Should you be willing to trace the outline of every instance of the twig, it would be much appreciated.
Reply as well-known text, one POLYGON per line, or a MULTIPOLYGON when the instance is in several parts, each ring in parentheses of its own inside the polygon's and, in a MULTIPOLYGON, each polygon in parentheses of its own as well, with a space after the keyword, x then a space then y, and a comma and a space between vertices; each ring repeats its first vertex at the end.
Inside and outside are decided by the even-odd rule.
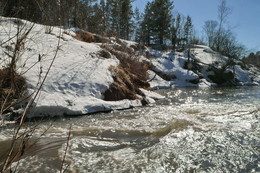
POLYGON ((70 124, 69 133, 68 134, 66 146, 63 158, 61 163, 60 172, 61 173, 65 172, 68 166, 63 170, 64 163, 66 158, 66 155, 68 150, 69 144, 71 133, 71 127, 72 127, 70 124))
POLYGON ((35 126, 31 128, 27 131, 26 131, 17 138, 17 139, 22 138, 22 142, 20 144, 19 149, 13 158, 12 158, 10 163, 14 162, 14 160, 15 162, 17 158, 18 160, 18 161, 15 168, 13 172, 16 172, 19 163, 21 158, 26 151, 26 149, 29 149, 38 142, 43 135, 49 130, 52 125, 51 125, 41 133, 41 134, 38 138, 37 137, 33 143, 27 146, 26 146, 29 141, 32 138, 30 138, 42 121, 41 121, 35 125, 35 126))

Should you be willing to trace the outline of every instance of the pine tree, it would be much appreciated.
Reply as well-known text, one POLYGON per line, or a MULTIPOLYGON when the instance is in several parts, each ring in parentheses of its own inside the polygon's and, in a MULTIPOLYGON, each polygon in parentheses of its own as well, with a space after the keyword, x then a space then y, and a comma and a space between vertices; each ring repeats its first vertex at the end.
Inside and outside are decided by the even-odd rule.
POLYGON ((109 29, 109 15, 108 8, 108 4, 106 4, 105 0, 101 0, 100 3, 100 10, 102 18, 102 22, 100 28, 101 26, 100 30, 101 28, 101 33, 102 35, 106 35, 109 29))
POLYGON ((125 1, 119 0, 109 0, 107 1, 109 5, 108 8, 110 19, 110 24, 112 32, 118 36, 125 39, 129 39, 130 33, 132 32, 133 22, 132 0, 123 0, 125 1))
POLYGON ((171 11, 173 8, 173 3, 169 0, 155 0, 152 4, 153 14, 154 18, 154 22, 153 31, 158 40, 160 45, 163 45, 164 43, 164 39, 168 36, 170 25, 172 19, 172 15, 171 11))
POLYGON ((172 15, 171 11, 173 8, 173 2, 172 2, 169 0, 155 0, 146 6, 146 8, 144 20, 144 24, 146 25, 146 29, 150 28, 153 36, 153 40, 155 44, 156 43, 162 45, 164 44, 164 40, 169 37, 171 23, 172 21, 172 15))
POLYGON ((24 19, 35 22, 41 22, 42 12, 40 9, 39 5, 38 5, 39 3, 35 1, 25 0, 1 0, 1 4, 3 4, 3 7, 0 8, 4 8, 3 11, 3 15, 7 17, 15 17, 24 19))
POLYGON ((110 19, 110 23, 111 29, 114 34, 118 34, 120 31, 120 11, 121 1, 117 0, 108 0, 109 5, 110 19))
MULTIPOLYGON (((190 63, 190 57, 191 59, 190 52, 190 45, 189 45, 191 40, 192 32, 193 24, 192 26, 192 21, 190 16, 187 16, 186 21, 184 27, 184 37, 186 45, 188 44, 187 55, 188 53, 188 63, 190 63)), ((189 64, 188 67, 189 68, 190 68, 189 64)))
POLYGON ((146 5, 144 13, 144 15, 143 19, 141 23, 141 32, 142 34, 140 35, 140 39, 142 43, 146 45, 150 45, 151 44, 152 30, 152 25, 153 27, 152 22, 153 22, 152 19, 152 15, 151 4, 149 1, 146 5))
POLYGON ((178 13, 176 17, 176 19, 175 17, 172 21, 174 22, 172 22, 171 31, 171 41, 173 48, 174 51, 176 49, 176 45, 178 46, 180 45, 181 37, 182 33, 181 35, 181 15, 178 13))
POLYGON ((142 14, 141 14, 139 9, 136 7, 134 14, 134 21, 135 19, 134 26, 135 30, 134 31, 134 36, 135 40, 134 38, 135 41, 140 43, 141 39, 141 24, 142 14))
POLYGON ((182 38, 182 27, 181 20, 181 16, 182 15, 178 14, 176 20, 176 38, 177 46, 180 46, 182 38))
POLYGON ((132 6, 131 3, 132 3, 131 0, 125 0, 119 5, 121 5, 120 22, 120 37, 128 40, 131 32, 132 32, 133 22, 132 20, 133 16, 132 6))
POLYGON ((98 3, 94 4, 91 9, 88 22, 87 20, 88 31, 98 34, 102 34, 103 30, 102 32, 103 17, 103 13, 101 8, 98 3))
POLYGON ((189 44, 191 40, 192 33, 193 27, 192 21, 190 16, 187 16, 186 22, 184 26, 184 36, 186 44, 189 44))

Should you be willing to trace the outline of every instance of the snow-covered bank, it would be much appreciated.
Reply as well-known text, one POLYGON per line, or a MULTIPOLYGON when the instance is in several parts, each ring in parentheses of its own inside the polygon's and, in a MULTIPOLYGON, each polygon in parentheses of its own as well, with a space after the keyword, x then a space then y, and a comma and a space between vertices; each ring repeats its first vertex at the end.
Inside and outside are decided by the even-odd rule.
MULTIPOLYGON (((119 101, 104 101, 104 94, 115 80, 115 74, 108 68, 119 66, 120 60, 115 56, 106 50, 105 54, 101 43, 88 43, 75 39, 75 30, 63 29, 57 27, 53 27, 51 32, 45 32, 49 27, 17 19, 0 17, 0 22, 0 69, 5 69, 10 61, 10 56, 14 52, 17 39, 17 34, 21 36, 28 31, 28 27, 34 26, 24 40, 18 53, 17 70, 21 75, 25 77, 27 84, 27 96, 34 93, 40 86, 50 66, 50 70, 37 98, 30 109, 28 117, 86 114, 103 111, 128 108, 142 105, 142 99, 149 103, 154 103, 156 99, 164 98, 152 92, 140 89, 135 100, 123 99, 119 101)), ((153 55, 149 58, 142 56, 142 60, 151 64, 151 69, 148 71, 150 79, 149 81, 151 89, 191 86, 217 86, 216 82, 231 83, 235 85, 260 85, 259 69, 252 66, 244 65, 239 61, 230 62, 229 58, 221 56, 205 46, 194 46, 191 50, 191 60, 189 64, 187 61, 187 53, 173 52, 163 52, 146 49, 142 51, 153 55), (224 77, 218 77, 218 72, 223 72, 224 77), (231 79, 224 79, 226 74, 231 79)), ((116 45, 123 44, 128 50, 133 50, 136 43, 119 39, 119 43, 113 38, 106 38, 106 40, 110 40, 109 44, 116 45)))
POLYGON ((170 88, 188 86, 207 87, 211 86, 226 85, 260 85, 260 69, 257 68, 251 65, 247 65, 238 60, 231 59, 227 57, 223 56, 206 46, 200 45, 193 45, 190 49, 190 61, 188 61, 188 52, 163 52, 155 50, 150 51, 154 56, 151 60, 154 67, 153 70, 155 72, 150 71, 150 75, 151 77, 155 75, 154 79, 151 83, 151 87, 155 89, 162 88, 170 88))
POLYGON ((113 75, 109 69, 110 66, 118 66, 119 60, 111 54, 110 58, 102 57, 100 45, 97 43, 88 43, 80 41, 72 37, 75 33, 70 30, 65 30, 55 27, 50 34, 45 32, 46 26, 35 24, 22 20, 6 18, 1 18, 0 25, 1 30, 0 37, 1 43, 5 43, 1 47, 0 51, 1 61, 1 68, 5 68, 9 62, 8 55, 13 51, 18 27, 21 32, 26 32, 28 28, 34 25, 24 43, 23 48, 20 53, 19 61, 17 62, 18 72, 25 77, 28 85, 28 95, 35 92, 39 87, 56 53, 58 53, 37 99, 30 110, 29 117, 40 116, 47 116, 85 114, 116 109, 123 109, 135 106, 141 106, 141 100, 103 101, 103 94, 113 82, 113 75))

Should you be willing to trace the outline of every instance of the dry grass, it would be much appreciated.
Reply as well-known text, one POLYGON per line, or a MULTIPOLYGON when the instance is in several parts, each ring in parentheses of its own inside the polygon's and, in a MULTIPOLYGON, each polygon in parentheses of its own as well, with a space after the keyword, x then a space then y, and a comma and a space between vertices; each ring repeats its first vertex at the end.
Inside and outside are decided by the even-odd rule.
MULTIPOLYGON (((147 71, 151 68, 151 64, 147 61, 143 61, 139 56, 135 56, 135 49, 128 47, 123 44, 104 44, 100 46, 109 52, 113 55, 120 61, 120 65, 116 67, 114 66, 110 67, 110 71, 114 74, 114 83, 111 84, 109 89, 104 94, 105 100, 110 101, 114 101, 126 99, 135 100, 133 99, 138 99, 137 94, 142 96, 142 92, 138 88, 150 89, 150 84, 147 82, 149 78, 147 71)), ((117 43, 121 43, 118 40, 117 43)))
POLYGON ((11 105, 12 102, 16 99, 20 98, 23 92, 26 88, 26 82, 24 78, 16 73, 15 73, 11 75, 10 73, 10 69, 8 68, 4 69, 0 69, 0 100, 1 110, 4 110, 11 105))
POLYGON ((110 86, 110 87, 104 94, 105 98, 104 99, 108 101, 116 101, 120 100, 127 99, 133 100, 138 99, 137 94, 142 95, 142 92, 140 92, 139 88, 149 88, 149 83, 146 82, 141 80, 136 76, 127 70, 119 66, 118 67, 112 66, 111 65, 110 69, 114 75, 114 81, 110 86))
POLYGON ((104 100, 111 101, 116 101, 125 99, 129 99, 133 100, 136 99, 135 90, 135 88, 131 81, 131 79, 130 77, 122 68, 118 67, 111 66, 110 69, 114 74, 114 81, 110 86, 110 87, 104 94, 104 100))
POLYGON ((138 61, 132 59, 128 59, 128 61, 125 61, 118 66, 117 67, 113 66, 110 67, 110 71, 114 74, 114 81, 110 86, 110 87, 104 94, 105 100, 110 101, 116 101, 120 100, 127 99, 133 100, 138 99, 137 94, 139 95, 143 95, 139 88, 150 89, 150 85, 147 81, 148 78, 147 71, 149 67, 146 63, 136 62, 138 61))
POLYGON ((95 39, 94 35, 92 33, 88 32, 77 32, 75 37, 74 38, 80 41, 87 42, 89 43, 96 42, 95 39))
MULTIPOLYGON (((80 41, 81 41, 89 43, 108 43, 111 41, 107 38, 96 34, 94 34, 90 32, 82 31, 78 31, 77 33, 76 31, 76 36, 72 36, 76 39, 80 41)), ((65 33, 66 34, 70 35, 71 34, 65 33)))
POLYGON ((137 78, 138 79, 144 81, 148 80, 149 78, 147 71, 150 69, 152 65, 149 62, 140 60, 140 58, 138 57, 133 56, 133 57, 124 58, 120 60, 120 66, 127 70, 130 73, 136 76, 137 78))
POLYGON ((150 69, 152 65, 147 61, 142 61, 140 56, 135 56, 135 50, 132 48, 127 47, 123 45, 116 45, 108 44, 104 44, 100 47, 108 51, 117 58, 120 62, 120 66, 127 69, 129 71, 133 73, 143 80, 148 80, 148 76, 147 71, 148 70, 150 69))

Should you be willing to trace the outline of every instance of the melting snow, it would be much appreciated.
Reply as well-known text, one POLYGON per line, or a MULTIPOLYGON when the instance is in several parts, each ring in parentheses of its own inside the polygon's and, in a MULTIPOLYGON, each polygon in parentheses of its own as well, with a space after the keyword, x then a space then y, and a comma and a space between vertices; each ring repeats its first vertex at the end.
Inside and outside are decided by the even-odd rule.
MULTIPOLYGON (((141 106, 140 100, 125 100, 113 102, 104 101, 102 95, 109 87, 113 80, 112 73, 107 69, 111 66, 117 66, 120 62, 113 56, 108 59, 99 55, 100 47, 98 43, 87 43, 79 41, 73 38, 75 29, 70 30, 54 27, 51 33, 45 33, 46 26, 34 24, 33 28, 27 37, 17 65, 19 73, 23 74, 27 81, 29 94, 35 92, 39 87, 50 66, 55 55, 57 53, 56 57, 45 82, 37 99, 30 112, 30 117, 37 116, 75 114, 85 114, 94 112, 128 108, 134 106, 141 106)), ((165 88, 183 86, 200 86, 205 87, 215 85, 211 81, 206 78, 201 79, 201 74, 195 72, 184 68, 185 63, 187 60, 185 53, 171 52, 164 52, 153 50, 149 52, 155 56, 148 60, 154 65, 154 71, 164 74, 175 76, 172 80, 166 81, 152 71, 149 71, 150 78, 154 78, 150 82, 152 89, 165 88), (199 79, 199 84, 191 84, 188 80, 195 80, 199 79)), ((17 19, 0 17, 0 37, 1 43, 4 43, 0 50, 1 62, 0 68, 4 68, 7 64, 8 54, 12 52, 16 38, 14 36, 17 32, 18 27, 25 26, 21 29, 26 29, 33 25, 32 23, 17 19)), ((215 64, 219 66, 227 62, 228 58, 220 55, 205 46, 198 45, 191 49, 194 55, 193 59, 204 64, 215 64)), ((244 70, 238 65, 228 70, 234 70, 236 78, 243 84, 260 84, 259 73, 255 74, 255 77, 253 81, 251 75, 255 70, 250 73, 244 70)), ((154 102, 154 99, 163 98, 151 92, 141 90, 147 95, 148 101, 154 102)), ((137 43, 122 40, 123 45, 130 46, 137 43)))

